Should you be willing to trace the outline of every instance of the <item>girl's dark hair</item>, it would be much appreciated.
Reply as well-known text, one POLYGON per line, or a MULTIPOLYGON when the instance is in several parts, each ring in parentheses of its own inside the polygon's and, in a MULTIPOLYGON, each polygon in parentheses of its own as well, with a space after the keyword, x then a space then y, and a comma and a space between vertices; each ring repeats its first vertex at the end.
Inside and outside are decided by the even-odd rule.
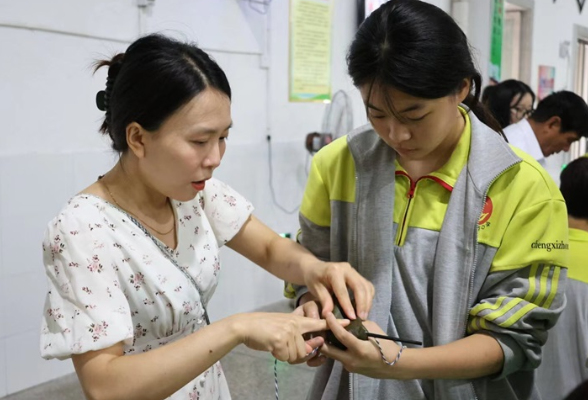
POLYGON ((109 135, 112 140, 112 146, 115 151, 124 152, 129 148, 126 139, 126 127, 133 122, 137 122, 145 129, 151 131, 158 129, 167 118, 201 92, 207 88, 213 88, 231 97, 231 89, 225 74, 216 62, 205 52, 193 44, 185 43, 157 34, 153 34, 141 38, 130 45, 125 53, 117 54, 110 60, 97 61, 95 71, 104 66, 108 66, 108 76, 105 90, 97 94, 97 101, 99 108, 106 112, 100 131, 109 135))
POLYGON ((489 88, 485 89, 483 97, 483 102, 498 122, 502 128, 504 128, 511 124, 511 107, 517 107, 525 94, 530 94, 532 97, 532 103, 535 104, 535 95, 531 88, 526 84, 524 82, 512 79, 509 79, 489 88), (516 103, 511 105, 513 99, 516 99, 516 103))
POLYGON ((363 22, 355 36, 347 56, 348 70, 355 86, 372 85, 377 84, 393 88, 416 97, 431 99, 441 98, 456 93, 461 89, 464 79, 472 79, 472 89, 464 102, 477 117, 493 129, 500 133, 500 127, 479 101, 481 86, 481 76, 474 65, 466 37, 454 20, 446 13, 434 5, 416 0, 395 0, 385 3, 376 10, 363 22))
POLYGON ((573 161, 567 165, 560 175, 560 190, 564 198, 569 215, 576 218, 588 220, 588 157, 582 157, 573 161))

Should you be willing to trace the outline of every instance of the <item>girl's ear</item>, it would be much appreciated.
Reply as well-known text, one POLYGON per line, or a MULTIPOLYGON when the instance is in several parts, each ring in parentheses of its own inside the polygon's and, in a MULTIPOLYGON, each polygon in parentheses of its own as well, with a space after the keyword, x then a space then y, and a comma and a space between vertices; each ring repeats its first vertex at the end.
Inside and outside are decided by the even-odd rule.
POLYGON ((463 103, 469 94, 472 86, 470 78, 464 78, 462 82, 459 90, 457 95, 458 97, 459 103, 463 103))

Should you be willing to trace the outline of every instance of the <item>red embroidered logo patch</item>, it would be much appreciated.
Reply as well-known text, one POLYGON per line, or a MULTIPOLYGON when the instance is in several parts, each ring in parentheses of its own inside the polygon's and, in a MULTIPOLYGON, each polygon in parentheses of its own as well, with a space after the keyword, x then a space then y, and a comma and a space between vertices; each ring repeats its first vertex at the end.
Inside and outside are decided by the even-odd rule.
POLYGON ((478 222, 478 225, 482 225, 486 223, 490 218, 492 214, 493 210, 493 204, 490 198, 491 197, 486 197, 485 205, 484 206, 478 222))

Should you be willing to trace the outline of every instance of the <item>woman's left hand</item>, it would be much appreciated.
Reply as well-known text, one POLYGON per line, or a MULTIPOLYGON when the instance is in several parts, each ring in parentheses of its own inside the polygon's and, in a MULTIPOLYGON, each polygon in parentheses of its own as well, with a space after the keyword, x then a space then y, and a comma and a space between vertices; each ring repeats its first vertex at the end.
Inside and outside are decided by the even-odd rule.
MULTIPOLYGON (((375 342, 371 339, 366 341, 358 339, 342 327, 337 321, 333 314, 329 313, 326 318, 329 327, 339 341, 347 347, 347 350, 341 350, 334 346, 325 343, 320 350, 321 354, 338 361, 342 363, 345 370, 377 379, 383 379, 400 378, 398 365, 390 366, 384 363, 382 359, 381 354, 375 342)), ((395 360, 400 348, 396 343, 388 340, 379 340, 380 344, 387 360, 391 362, 395 360)), ((386 334, 377 324, 371 321, 364 321, 363 323, 370 333, 386 334)))
POLYGON ((231 248, 276 276, 293 283, 304 284, 321 304, 323 317, 328 312, 333 311, 333 301, 330 293, 335 294, 347 318, 354 319, 358 316, 365 320, 371 307, 374 291, 374 286, 364 278, 347 262, 324 262, 317 259, 311 252, 292 240, 281 237, 252 215, 241 229, 227 244, 231 248), (355 299, 357 314, 351 303, 348 291, 348 287, 352 290, 355 299))
POLYGON ((320 261, 307 267, 303 273, 305 285, 321 305, 323 317, 332 312, 334 307, 331 292, 335 294, 344 312, 348 318, 353 319, 357 318, 366 319, 371 306, 375 291, 373 285, 356 271, 349 263, 343 262, 322 262, 320 261), (349 295, 348 288, 350 288, 354 295, 356 310, 354 310, 349 295))

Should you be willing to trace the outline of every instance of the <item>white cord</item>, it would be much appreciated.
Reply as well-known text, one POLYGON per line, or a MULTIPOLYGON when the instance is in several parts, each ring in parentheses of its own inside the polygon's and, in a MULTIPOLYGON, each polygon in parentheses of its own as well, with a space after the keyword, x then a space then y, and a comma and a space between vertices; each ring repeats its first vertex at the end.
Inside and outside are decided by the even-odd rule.
POLYGON ((279 209, 285 213, 290 215, 298 212, 300 205, 296 206, 293 210, 288 210, 278 203, 273 184, 272 148, 271 139, 268 135, 267 143, 268 141, 268 159, 269 179, 269 183, 272 200, 275 206, 279 209))
POLYGON ((383 352, 383 350, 378 340, 377 339, 373 339, 379 349, 381 356, 382 359, 384 363, 390 366, 394 366, 399 360, 403 351, 403 349, 407 347, 406 346, 402 346, 402 343, 400 343, 400 349, 396 356, 395 360, 391 362, 388 361, 385 356, 383 352))

